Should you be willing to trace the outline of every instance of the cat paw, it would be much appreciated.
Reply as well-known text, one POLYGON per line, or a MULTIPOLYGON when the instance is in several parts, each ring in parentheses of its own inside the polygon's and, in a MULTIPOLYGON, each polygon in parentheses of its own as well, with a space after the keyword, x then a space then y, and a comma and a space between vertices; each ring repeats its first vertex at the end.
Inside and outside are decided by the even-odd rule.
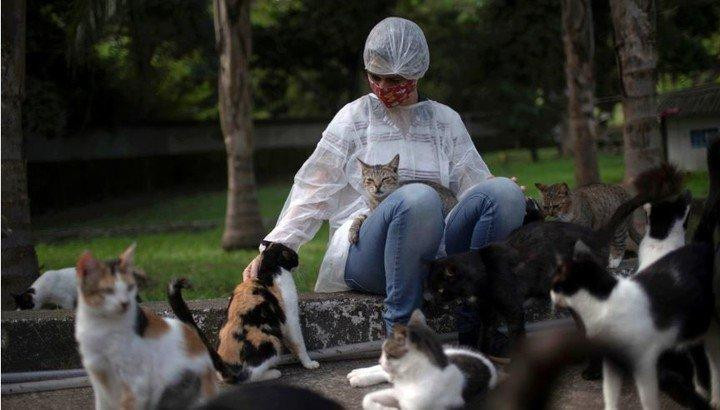
POLYGON ((261 377, 260 377, 258 381, 263 381, 276 379, 280 378, 282 374, 280 370, 274 369, 270 369, 263 373, 261 377))
POLYGON ((371 386, 377 384, 377 382, 371 378, 359 374, 351 377, 348 377, 349 381, 349 384, 353 387, 364 387, 371 386))
POLYGON ((357 232, 350 232, 349 236, 348 240, 349 239, 350 244, 356 244, 359 240, 359 233, 357 232))
POLYGON ((302 364, 306 369, 316 369, 320 367, 319 362, 311 360, 306 360, 308 361, 303 361, 302 364))

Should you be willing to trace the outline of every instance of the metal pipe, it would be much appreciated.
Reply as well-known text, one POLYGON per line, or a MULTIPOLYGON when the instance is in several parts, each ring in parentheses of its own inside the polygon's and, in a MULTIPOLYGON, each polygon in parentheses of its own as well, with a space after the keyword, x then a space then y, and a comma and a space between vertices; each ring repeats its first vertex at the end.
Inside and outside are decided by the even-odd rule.
POLYGON ((67 378, 51 380, 47 380, 7 384, 1 384, 0 389, 2 395, 7 395, 38 392, 85 387, 91 386, 87 377, 74 377, 72 378, 67 378))
POLYGON ((68 378, 77 377, 83 377, 87 375, 84 369, 78 369, 59 370, 41 371, 18 372, 12 373, 4 373, 0 376, 0 380, 3 384, 10 383, 14 383, 29 382, 47 380, 68 378))
MULTIPOLYGON (((90 386, 88 377, 79 377, 85 375, 84 369, 74 369, 70 370, 44 371, 11 373, 2 374, 2 395, 47 391, 90 386)), ((313 359, 327 361, 338 361, 365 358, 378 358, 383 341, 371 341, 317 350, 309 352, 309 356, 313 359)), ((561 318, 528 324, 526 329, 529 334, 552 329, 571 328, 575 326, 571 318, 561 318)), ((297 358, 289 354, 280 356, 279 364, 283 365, 297 363, 297 358)), ((438 335, 442 342, 452 342, 457 340, 457 332, 438 335)))

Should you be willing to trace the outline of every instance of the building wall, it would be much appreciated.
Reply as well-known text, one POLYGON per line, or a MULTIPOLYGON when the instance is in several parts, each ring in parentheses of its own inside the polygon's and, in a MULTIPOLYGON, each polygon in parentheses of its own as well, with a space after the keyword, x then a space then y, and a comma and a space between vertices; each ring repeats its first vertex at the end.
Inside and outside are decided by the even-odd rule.
POLYGON ((691 131, 715 128, 720 130, 720 117, 670 117, 666 120, 667 130, 667 152, 669 162, 676 164, 683 170, 690 171, 707 170, 706 157, 706 147, 693 147, 691 141, 691 131))

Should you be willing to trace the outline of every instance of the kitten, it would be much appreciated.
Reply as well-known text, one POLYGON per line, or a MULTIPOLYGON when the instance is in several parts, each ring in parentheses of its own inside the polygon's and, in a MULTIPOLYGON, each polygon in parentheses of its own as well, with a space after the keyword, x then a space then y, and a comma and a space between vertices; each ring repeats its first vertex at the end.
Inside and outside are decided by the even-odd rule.
POLYGON ((681 188, 679 173, 671 166, 662 166, 645 172, 637 177, 635 183, 638 194, 618 207, 609 222, 597 231, 573 223, 554 221, 529 223, 513 231, 505 241, 491 244, 481 249, 453 255, 430 262, 430 272, 425 284, 425 301, 446 303, 462 298, 468 303, 475 306, 483 322, 480 350, 487 352, 491 345, 493 333, 497 327, 498 315, 505 319, 513 343, 525 335, 523 302, 530 297, 548 298, 552 276, 557 268, 556 254, 566 255, 571 254, 576 240, 581 239, 590 246, 595 255, 603 260, 608 258, 607 246, 616 229, 638 206, 677 194, 681 188))
MULTIPOLYGON (((457 199, 454 193, 448 188, 436 182, 427 180, 411 180, 399 182, 398 168, 400 157, 396 154, 388 164, 369 165, 358 159, 359 164, 361 168, 363 180, 363 184, 368 195, 368 204, 371 212, 390 194, 400 187, 408 184, 419 183, 427 185, 433 188, 439 195, 443 205, 443 215, 447 216, 452 209, 457 203, 457 199)), ((358 241, 360 228, 368 215, 363 214, 355 218, 350 228, 349 239, 350 243, 354 244, 358 241)))
MULTIPOLYGON (((77 304, 77 276, 75 267, 71 267, 58 270, 51 270, 44 273, 24 292, 18 295, 12 294, 18 310, 37 310, 49 305, 54 305, 63 309, 74 309, 77 304)), ((145 274, 141 269, 134 268, 132 273, 136 281, 140 287, 148 280, 145 274)), ((137 298, 137 302, 141 301, 138 293, 137 298)))
POLYGON ((217 351, 212 347, 199 329, 182 297, 181 289, 187 286, 187 281, 183 279, 173 281, 169 289, 169 299, 172 310, 180 320, 194 327, 201 336, 213 359, 213 364, 224 380, 229 383, 275 379, 281 376, 281 371, 270 368, 276 364, 282 351, 283 342, 293 354, 297 356, 305 368, 312 369, 319 367, 319 362, 309 359, 301 330, 299 316, 298 296, 291 270, 298 266, 298 256, 295 251, 279 243, 271 243, 261 254, 257 277, 237 285, 229 302, 226 321, 219 333, 220 342, 217 351))
POLYGON ((177 320, 163 318, 148 310, 140 307, 135 300, 137 289, 135 278, 132 273, 135 245, 131 245, 118 259, 105 262, 95 259, 90 252, 85 252, 80 258, 76 267, 78 279, 78 303, 75 325, 75 334, 83 364, 95 392, 95 409, 135 408, 183 408, 201 403, 217 393, 217 385, 212 362, 207 350, 196 332, 189 326, 177 320))
POLYGON ((347 376, 353 386, 367 386, 388 381, 392 383, 394 387, 366 394, 362 403, 364 409, 384 409, 388 408, 411 409, 442 409, 462 407, 466 402, 483 395, 497 384, 497 371, 490 361, 480 354, 464 348, 441 345, 435 332, 426 325, 426 321, 420 310, 415 310, 406 326, 396 325, 391 336, 383 343, 380 365, 353 370, 347 376))
MULTIPOLYGON (((534 184, 542 193, 543 212, 549 218, 566 222, 574 223, 594 229, 598 229, 608 222, 614 211, 624 202, 631 198, 621 186, 601 183, 593 184, 577 188, 571 192, 566 183, 562 182, 547 186, 541 183, 534 184)), ((610 247, 609 267, 613 268, 618 266, 623 258, 627 239, 629 233, 633 241, 639 244, 641 237, 634 229, 629 218, 618 227, 610 247)))

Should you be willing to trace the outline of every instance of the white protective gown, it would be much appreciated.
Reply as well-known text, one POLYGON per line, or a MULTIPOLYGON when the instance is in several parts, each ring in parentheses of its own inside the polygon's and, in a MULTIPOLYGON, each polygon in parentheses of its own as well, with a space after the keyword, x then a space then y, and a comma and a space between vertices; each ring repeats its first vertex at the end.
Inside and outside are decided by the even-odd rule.
POLYGON ((388 163, 396 153, 400 155, 399 172, 400 180, 418 179, 434 181, 448 187, 459 197, 469 188, 490 177, 490 172, 475 147, 459 115, 453 109, 429 99, 409 106, 399 106, 388 109, 371 93, 348 104, 340 110, 325 130, 315 150, 295 176, 293 186, 275 227, 266 237, 267 241, 282 243, 296 250, 313 238, 324 220, 329 220, 331 237, 315 286, 315 292, 332 292, 349 290, 344 280, 344 269, 349 249, 348 232, 353 218, 359 214, 368 212, 358 158, 369 164, 388 163))

